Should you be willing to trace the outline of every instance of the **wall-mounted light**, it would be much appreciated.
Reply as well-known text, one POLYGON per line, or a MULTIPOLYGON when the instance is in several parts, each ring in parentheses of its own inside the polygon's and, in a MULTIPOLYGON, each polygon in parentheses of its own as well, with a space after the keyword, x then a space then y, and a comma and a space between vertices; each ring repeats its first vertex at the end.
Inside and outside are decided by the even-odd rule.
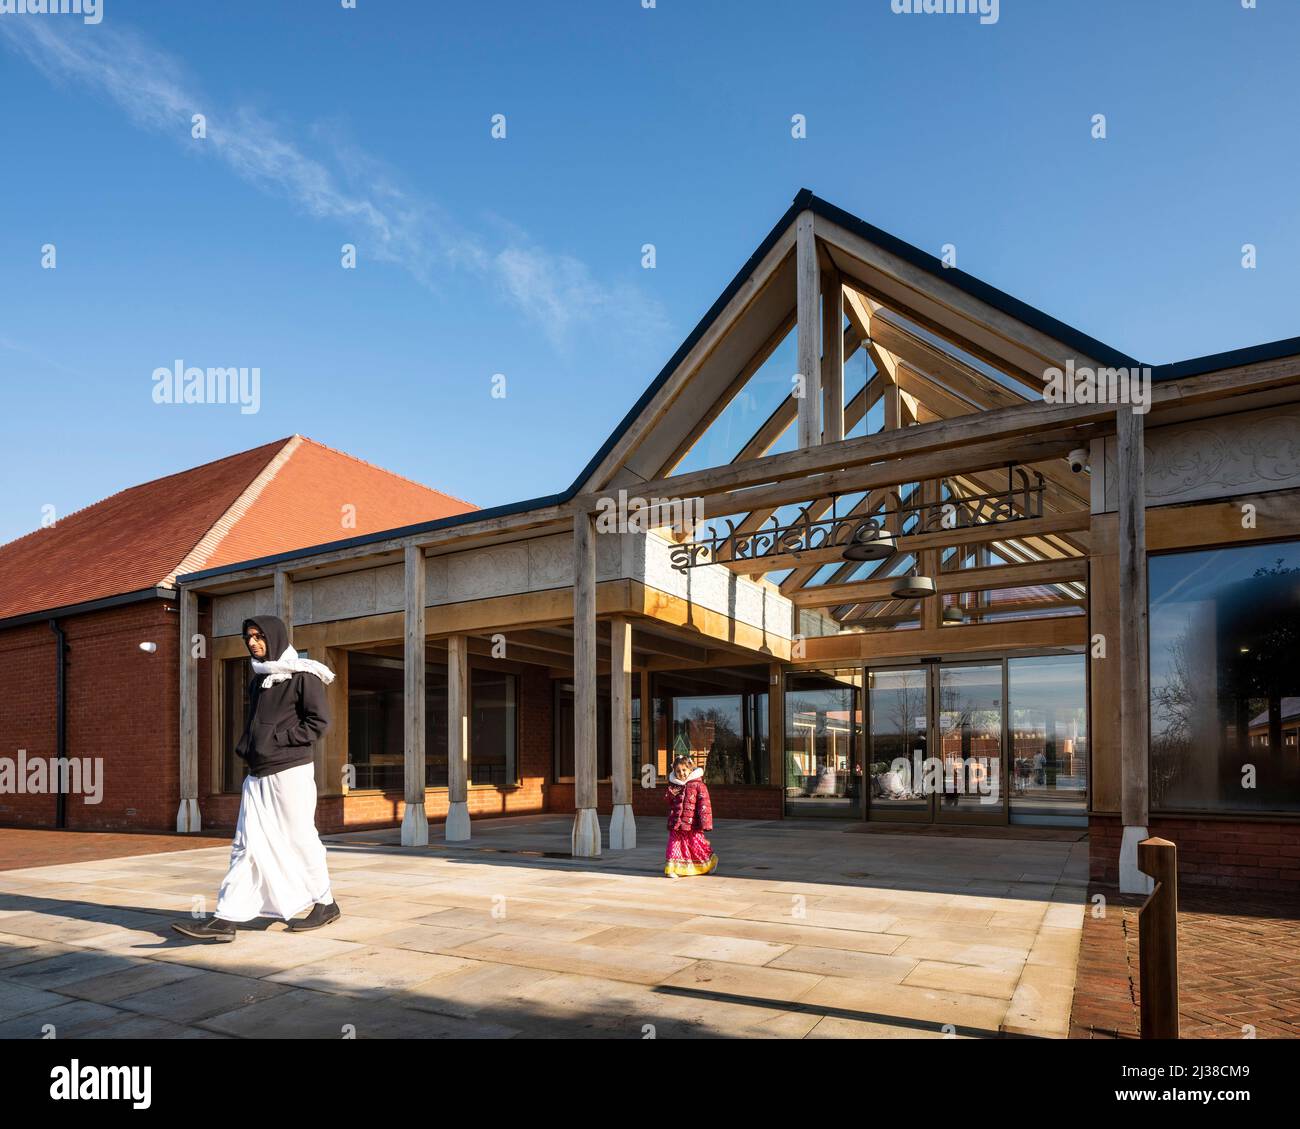
POLYGON ((157 652, 157 643, 150 641, 149 641, 139 643, 140 650, 151 654, 157 652))

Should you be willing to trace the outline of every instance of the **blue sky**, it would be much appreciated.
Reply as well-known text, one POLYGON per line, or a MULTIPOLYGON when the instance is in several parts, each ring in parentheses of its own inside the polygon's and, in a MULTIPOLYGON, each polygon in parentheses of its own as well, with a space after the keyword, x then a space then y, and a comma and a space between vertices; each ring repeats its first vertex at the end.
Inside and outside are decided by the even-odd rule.
POLYGON ((1300 233, 1297 229, 1300 4, 1263 0, 1251 11, 1235 0, 1002 0, 996 25, 967 16, 894 15, 887 0, 661 0, 649 11, 637 0, 461 4, 382 0, 202 4, 107 0, 99 26, 68 16, 0 15, 0 373, 6 409, 0 541, 36 528, 47 503, 61 514, 150 478, 299 432, 485 506, 564 489, 803 186, 926 250, 956 244, 960 267, 1145 361, 1158 363, 1300 334, 1300 233), (261 409, 153 403, 151 373, 174 363, 261 368, 261 409), (358 269, 340 269, 340 246, 357 245, 358 269), (191 114, 207 114, 209 138, 191 138, 191 114), (1258 269, 1240 268, 1244 242, 1258 245, 1258 269), (1107 140, 1091 139, 1092 114, 1107 114, 1107 140), (44 243, 57 246, 57 270, 40 268, 44 243), (794 113, 807 115, 807 139, 790 138, 794 113), (657 269, 640 268, 645 242, 657 245, 657 269), (506 114, 506 140, 490 138, 495 113, 506 114), (493 373, 506 374, 506 398, 491 396, 493 373))

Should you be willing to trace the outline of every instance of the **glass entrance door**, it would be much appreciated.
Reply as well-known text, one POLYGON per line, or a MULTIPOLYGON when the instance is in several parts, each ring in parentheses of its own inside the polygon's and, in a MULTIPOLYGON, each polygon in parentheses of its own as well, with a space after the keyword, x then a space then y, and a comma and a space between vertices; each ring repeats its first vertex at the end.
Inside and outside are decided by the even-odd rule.
POLYGON ((1006 823, 1006 811, 1004 719, 1005 686, 1003 662, 985 664, 967 663, 938 665, 934 671, 935 708, 934 721, 941 772, 936 773, 937 791, 933 798, 935 821, 965 823, 1006 823))
POLYGON ((1007 819, 1005 778, 1005 691, 1003 662, 987 663, 933 663, 868 671, 868 790, 870 819, 918 822, 1005 823, 1007 819))
POLYGON ((869 671, 866 677, 868 690, 869 770, 867 774, 870 818, 875 819, 929 822, 931 818, 931 799, 924 787, 924 767, 929 755, 930 671, 926 665, 869 671))

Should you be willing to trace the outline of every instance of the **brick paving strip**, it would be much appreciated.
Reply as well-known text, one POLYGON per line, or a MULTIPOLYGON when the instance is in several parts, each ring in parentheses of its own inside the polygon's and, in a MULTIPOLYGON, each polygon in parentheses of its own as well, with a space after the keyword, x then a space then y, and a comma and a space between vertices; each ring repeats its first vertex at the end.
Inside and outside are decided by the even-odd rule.
POLYGON ((467 845, 433 841, 427 848, 402 848, 397 830, 326 836, 331 878, 344 917, 320 933, 290 934, 280 922, 256 921, 229 945, 191 942, 170 931, 169 920, 211 905, 230 853, 225 836, 209 847, 161 835, 162 851, 81 861, 58 858, 0 872, 0 1038, 38 1038, 52 1026, 59 1037, 338 1037, 349 1029, 359 1037, 643 1037, 650 1026, 658 1037, 925 1038, 1066 1037, 1087 886, 1087 843, 854 834, 828 821, 719 821, 712 838, 722 861, 719 874, 674 882, 663 878, 663 820, 638 819, 638 848, 589 861, 568 858, 571 817, 533 816, 479 821, 467 845))
POLYGON ((0 871, 159 853, 230 844, 233 832, 222 835, 186 835, 171 833, 136 832, 122 833, 0 827, 0 871))
MULTIPOLYGON (((1180 1033, 1182 1038, 1242 1038, 1246 1025, 1254 1026, 1256 1038, 1300 1038, 1300 898, 1185 886, 1180 889, 1179 921, 1180 1033)), ((1107 899, 1105 917, 1085 916, 1070 1024, 1070 1038, 1139 1038, 1140 1026, 1138 913, 1143 897, 1119 894, 1113 887, 1093 886, 1088 890, 1089 907, 1098 893, 1107 899)))

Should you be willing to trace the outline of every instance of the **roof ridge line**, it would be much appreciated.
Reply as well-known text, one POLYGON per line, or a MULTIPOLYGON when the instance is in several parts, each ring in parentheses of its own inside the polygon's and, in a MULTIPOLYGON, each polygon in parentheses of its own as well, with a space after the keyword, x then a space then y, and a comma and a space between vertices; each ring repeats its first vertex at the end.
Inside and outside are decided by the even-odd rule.
MULTIPOLYGON (((196 466, 183 469, 123 487, 106 496, 86 503, 56 519, 50 526, 40 526, 0 544, 0 550, 4 550, 52 529, 59 524, 90 510, 145 487, 152 486, 180 476, 192 473, 247 454, 258 448, 254 447, 217 458, 196 466)), ((258 446, 271 446, 278 442, 288 442, 287 438, 279 441, 272 441, 258 446)))
POLYGON ((339 449, 308 436, 296 435, 299 439, 330 452, 366 466, 374 470, 454 501, 477 509, 481 508, 478 504, 450 494, 444 491, 415 480, 346 451, 339 449))
POLYGON ((195 571, 210 559, 221 544, 304 441, 304 436, 294 434, 284 441, 283 445, 266 464, 171 572, 157 583, 174 588, 176 576, 195 571))

